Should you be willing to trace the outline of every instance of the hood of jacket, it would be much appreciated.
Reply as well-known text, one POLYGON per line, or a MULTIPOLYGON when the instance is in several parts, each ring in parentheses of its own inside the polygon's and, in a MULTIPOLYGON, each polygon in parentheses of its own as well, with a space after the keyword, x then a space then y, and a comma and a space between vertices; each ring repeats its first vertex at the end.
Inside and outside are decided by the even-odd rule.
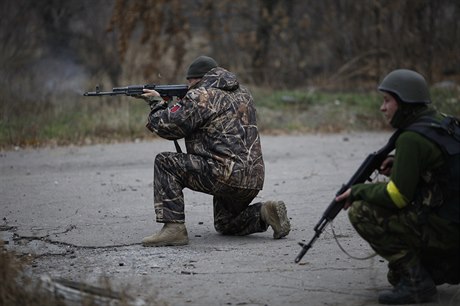
POLYGON ((239 83, 235 74, 221 67, 217 67, 212 69, 204 75, 201 81, 194 86, 194 88, 202 87, 209 88, 214 88, 226 91, 233 91, 239 88, 239 83))

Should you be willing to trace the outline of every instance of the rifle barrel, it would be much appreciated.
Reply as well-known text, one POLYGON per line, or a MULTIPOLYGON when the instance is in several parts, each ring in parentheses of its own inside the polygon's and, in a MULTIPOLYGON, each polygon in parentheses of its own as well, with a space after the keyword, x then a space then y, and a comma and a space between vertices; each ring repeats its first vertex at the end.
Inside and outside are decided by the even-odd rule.
POLYGON ((308 244, 300 243, 298 244, 303 247, 302 248, 302 249, 298 255, 295 260, 295 263, 298 263, 312 246, 313 246, 314 242, 318 239, 324 230, 324 229, 329 222, 329 219, 324 214, 323 216, 314 228, 315 233, 311 240, 310 240, 308 244))
POLYGON ((82 95, 87 96, 107 96, 105 95, 111 96, 125 94, 121 92, 86 92, 82 95))
POLYGON ((118 95, 137 96, 143 94, 143 89, 153 89, 157 91, 162 97, 177 97, 181 99, 185 96, 188 90, 188 86, 185 84, 161 85, 149 84, 144 85, 132 85, 121 87, 115 87, 109 92, 103 92, 99 90, 99 86, 96 86, 96 91, 90 92, 86 92, 82 95, 87 96, 113 96, 118 95))

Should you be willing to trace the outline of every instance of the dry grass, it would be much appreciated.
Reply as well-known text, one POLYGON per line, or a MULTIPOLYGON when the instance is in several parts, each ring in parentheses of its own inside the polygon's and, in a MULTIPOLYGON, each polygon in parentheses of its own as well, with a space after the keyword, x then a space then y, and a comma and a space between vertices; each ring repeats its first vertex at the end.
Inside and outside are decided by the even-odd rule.
POLYGON ((31 278, 27 277, 23 272, 24 262, 19 261, 13 254, 2 249, 0 252, 0 305, 8 306, 23 305, 47 305, 51 306, 58 305, 66 305, 57 300, 54 296, 47 294, 41 290, 39 284, 33 282, 31 278))
POLYGON ((144 305, 167 305, 163 302, 158 300, 154 295, 150 296, 145 299, 132 299, 128 293, 128 288, 124 288, 119 292, 115 291, 111 282, 108 278, 102 278, 99 282, 99 286, 94 286, 79 282, 61 279, 53 279, 47 276, 36 276, 28 275, 27 270, 27 265, 31 262, 27 258, 17 256, 13 253, 5 250, 0 241, 0 305, 5 306, 15 306, 19 305, 36 306, 63 306, 78 305, 82 306, 105 305, 131 306, 144 305))
MULTIPOLYGON (((31 147, 71 145, 87 145, 97 143, 110 143, 157 137, 145 128, 149 107, 141 100, 128 97, 85 97, 76 94, 66 97, 51 97, 46 102, 26 103, 19 105, 11 102, 4 104, 3 115, 0 119, 0 149, 11 149, 15 147, 31 147)), ((357 131, 375 131, 389 128, 379 111, 381 97, 376 93, 321 92, 312 90, 278 91, 271 89, 252 88, 258 113, 259 130, 263 133, 268 134, 357 131)), ((460 90, 432 90, 434 104, 440 111, 460 117, 460 90)))

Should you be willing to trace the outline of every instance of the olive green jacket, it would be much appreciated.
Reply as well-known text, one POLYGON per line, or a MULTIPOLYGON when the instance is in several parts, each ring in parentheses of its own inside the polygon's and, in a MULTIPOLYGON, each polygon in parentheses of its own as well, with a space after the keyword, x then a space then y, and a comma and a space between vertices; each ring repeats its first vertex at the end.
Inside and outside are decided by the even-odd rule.
MULTIPOLYGON (((423 177, 429 173, 434 173, 444 165, 444 157, 442 152, 436 144, 419 134, 411 131, 403 131, 396 141, 394 161, 389 182, 370 184, 358 184, 353 186, 351 195, 353 201, 358 200, 363 200, 367 202, 385 206, 389 208, 402 209, 414 201, 423 177)), ((401 124, 402 128, 406 127, 411 123, 415 122, 419 118, 428 114, 437 118, 437 113, 431 110, 425 110, 407 119, 405 123, 401 124)))
POLYGON ((443 154, 436 144, 430 141, 416 132, 408 131, 404 131, 398 138, 396 142, 396 152, 389 183, 363 184, 358 184, 352 187, 352 198, 355 200, 363 200, 368 202, 395 208, 403 208, 413 201, 416 195, 417 189, 424 174, 434 172, 444 164, 443 154))

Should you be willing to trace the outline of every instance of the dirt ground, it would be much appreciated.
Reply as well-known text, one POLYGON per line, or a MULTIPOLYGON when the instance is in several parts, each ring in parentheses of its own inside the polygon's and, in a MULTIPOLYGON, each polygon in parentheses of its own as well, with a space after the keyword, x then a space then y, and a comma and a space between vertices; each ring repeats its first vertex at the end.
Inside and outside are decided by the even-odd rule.
MULTIPOLYGON (((255 201, 285 200, 293 229, 285 239, 273 240, 271 231, 244 237, 230 237, 217 234, 213 227, 211 196, 185 190, 186 222, 191 244, 180 247, 144 248, 140 243, 142 238, 159 230, 161 225, 155 223, 152 198, 153 159, 158 152, 174 150, 173 143, 165 140, 79 147, 51 148, 0 152, 1 174, 0 236, 6 248, 21 254, 30 254, 32 260, 26 271, 33 277, 45 275, 96 284, 106 276, 117 289, 129 286, 130 293, 140 298, 155 296, 155 301, 170 305, 377 305, 378 291, 389 288, 386 279, 386 264, 379 256, 366 260, 351 259, 340 250, 329 226, 299 265, 293 262, 300 250, 298 242, 311 239, 315 225, 341 185, 346 182, 367 155, 383 146, 389 137, 389 133, 352 133, 346 134, 284 136, 262 136, 266 174, 265 187, 255 201)), ((340 213, 333 224, 339 242, 352 256, 363 257, 373 253, 352 228, 345 213, 340 213)), ((437 301, 426 305, 460 305, 460 291, 458 286, 439 285, 437 301)))

